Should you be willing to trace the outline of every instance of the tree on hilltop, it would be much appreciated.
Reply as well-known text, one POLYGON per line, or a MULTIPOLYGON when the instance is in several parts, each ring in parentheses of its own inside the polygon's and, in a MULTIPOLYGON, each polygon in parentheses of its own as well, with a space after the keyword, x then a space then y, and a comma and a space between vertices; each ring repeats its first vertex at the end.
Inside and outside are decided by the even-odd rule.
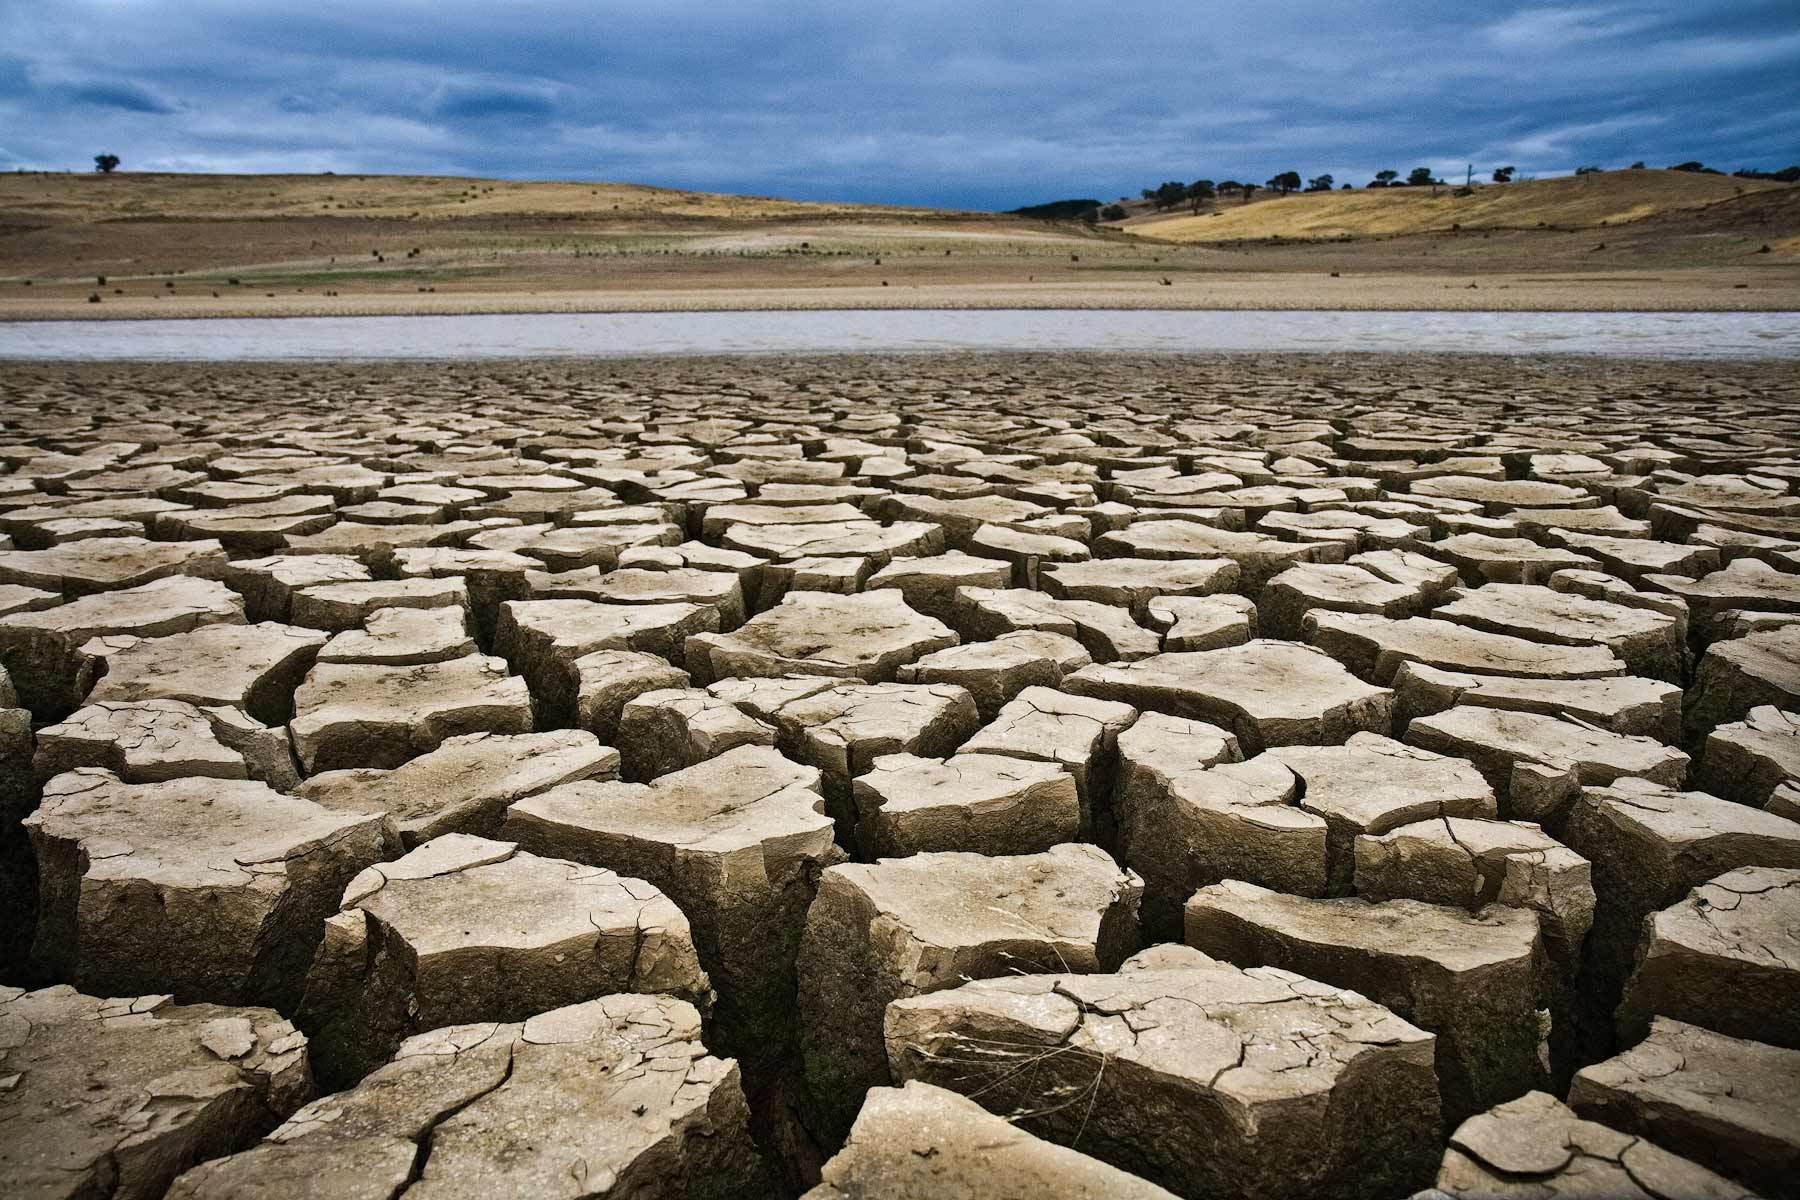
POLYGON ((95 168, 97 172, 104 174, 111 174, 121 163, 119 156, 109 153, 102 153, 94 156, 95 168))
POLYGON ((1204 204, 1215 197, 1216 191, 1213 181, 1204 179, 1192 181, 1187 187, 1185 197, 1189 204, 1191 213, 1197 215, 1204 204))
POLYGON ((1409 174, 1407 180, 1407 186, 1431 186, 1441 184, 1441 180, 1437 179, 1429 167, 1420 166, 1413 169, 1409 174))
POLYGON ((1332 190, 1335 182, 1333 176, 1329 174, 1323 174, 1308 180, 1305 191, 1310 192, 1327 192, 1332 190))
POLYGON ((1494 169, 1492 176, 1493 182, 1502 184, 1511 182, 1518 168, 1510 165, 1494 169))
POLYGON ((1393 186, 1398 177, 1398 171, 1389 169, 1378 171, 1368 187, 1383 188, 1393 186))
POLYGON ((1301 178, 1297 171, 1289 170, 1276 175, 1267 181, 1265 186, 1283 196, 1300 189, 1302 185, 1301 178))
POLYGON ((1150 195, 1155 206, 1159 211, 1177 207, 1187 198, 1187 185, 1180 181, 1165 181, 1150 195))

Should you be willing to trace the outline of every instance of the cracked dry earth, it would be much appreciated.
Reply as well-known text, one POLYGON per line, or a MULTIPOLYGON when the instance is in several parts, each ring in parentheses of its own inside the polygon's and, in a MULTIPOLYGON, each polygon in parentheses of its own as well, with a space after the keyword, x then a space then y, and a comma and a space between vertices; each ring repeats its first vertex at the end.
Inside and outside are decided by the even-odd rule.
POLYGON ((10 1198, 844 1197, 1707 1197, 1800 1193, 1800 379, 1775 366, 1424 358, 917 357, 387 366, 8 366, 0 401, 0 1194, 10 1198))

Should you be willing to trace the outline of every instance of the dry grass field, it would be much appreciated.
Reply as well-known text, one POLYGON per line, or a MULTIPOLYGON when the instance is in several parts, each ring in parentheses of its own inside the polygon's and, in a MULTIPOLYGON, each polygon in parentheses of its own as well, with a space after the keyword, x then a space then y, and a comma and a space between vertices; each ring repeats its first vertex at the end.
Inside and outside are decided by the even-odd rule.
POLYGON ((1218 215, 1137 217, 1115 228, 928 209, 802 202, 612 184, 386 176, 0 175, 0 319, 767 308, 1023 307, 1660 310, 1800 308, 1800 187, 1646 170, 1482 188, 1466 198, 1419 189, 1303 195, 1226 205, 1218 215))
MULTIPOLYGON (((1228 198, 1211 212, 1138 217, 1125 224, 1133 233, 1179 242, 1243 241, 1276 237, 1308 239, 1393 236, 1547 229, 1588 229, 1637 223, 1674 214, 1703 215, 1726 224, 1746 224, 1740 218, 1795 211, 1800 189, 1788 184, 1678 171, 1634 170, 1474 187, 1472 195, 1456 196, 1456 187, 1412 187, 1307 193, 1240 204, 1228 198)), ((1800 253, 1800 245, 1789 239, 1788 254, 1800 253)))

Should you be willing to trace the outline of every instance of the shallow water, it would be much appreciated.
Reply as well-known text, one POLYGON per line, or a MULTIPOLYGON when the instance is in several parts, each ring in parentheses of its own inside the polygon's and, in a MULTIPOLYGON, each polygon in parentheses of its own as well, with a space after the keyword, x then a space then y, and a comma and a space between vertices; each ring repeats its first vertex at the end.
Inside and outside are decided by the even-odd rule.
POLYGON ((818 311, 498 314, 427 316, 0 322, 0 358, 54 360, 294 360, 451 359, 709 354, 1021 350, 1165 352, 1441 352, 1693 358, 1800 358, 1800 312, 1573 313, 1420 311, 828 310, 818 311))

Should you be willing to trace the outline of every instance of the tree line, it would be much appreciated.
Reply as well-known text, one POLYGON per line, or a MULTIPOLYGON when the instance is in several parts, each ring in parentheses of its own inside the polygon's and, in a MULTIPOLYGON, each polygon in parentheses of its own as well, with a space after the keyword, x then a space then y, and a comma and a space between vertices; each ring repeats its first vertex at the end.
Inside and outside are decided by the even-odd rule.
MULTIPOLYGON (((1353 189, 1355 185, 1349 182, 1338 183, 1331 174, 1323 174, 1303 180, 1299 172, 1288 169, 1259 184, 1234 180, 1166 181, 1155 187, 1142 189, 1139 197, 1160 213, 1185 206, 1196 216, 1205 206, 1216 201, 1235 197, 1247 204, 1260 190, 1283 196, 1297 192, 1311 193, 1353 189)), ((1363 186, 1370 189, 1450 186, 1429 167, 1414 167, 1403 179, 1397 170, 1383 169, 1363 186)), ((1790 166, 1773 172, 1745 167, 1731 173, 1732 177, 1800 183, 1800 166, 1790 166)), ((1067 215, 1110 221, 1123 220, 1129 213, 1123 200, 1100 208, 1093 215, 1083 208, 1072 211, 1067 215)), ((1505 165, 1486 173, 1494 184, 1508 184, 1519 178, 1517 166, 1505 165)), ((1727 173, 1694 160, 1671 165, 1668 170, 1722 175, 1727 173)), ((1602 167, 1590 165, 1577 168, 1576 176, 1602 172, 1602 167)), ((1633 162, 1629 169, 1645 169, 1645 162, 1633 162)), ((1073 205, 1091 202, 1065 202, 1073 205)))

